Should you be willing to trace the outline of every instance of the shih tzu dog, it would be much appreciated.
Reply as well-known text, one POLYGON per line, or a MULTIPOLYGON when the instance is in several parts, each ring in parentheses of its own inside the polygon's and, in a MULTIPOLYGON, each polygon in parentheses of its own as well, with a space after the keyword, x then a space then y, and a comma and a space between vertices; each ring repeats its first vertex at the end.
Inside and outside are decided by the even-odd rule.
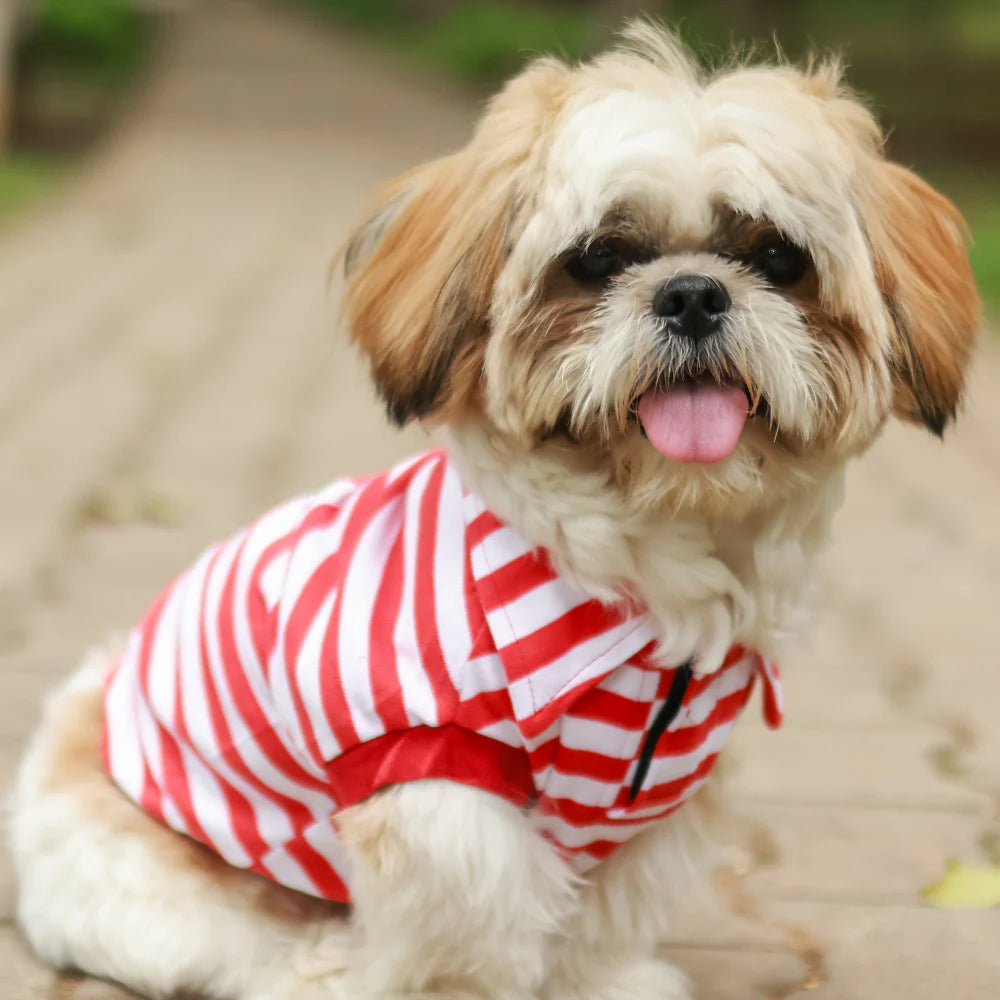
POLYGON ((769 723, 781 718, 776 658, 804 624, 814 566, 840 498, 846 462, 866 450, 891 414, 940 434, 957 409, 979 312, 956 208, 910 172, 885 160, 881 131, 828 64, 698 70, 670 36, 641 24, 615 50, 583 66, 538 60, 493 99, 467 147, 394 181, 344 252, 347 323, 394 421, 446 424, 449 444, 372 478, 343 481, 285 505, 205 554, 162 594, 122 647, 97 652, 51 700, 21 770, 11 819, 21 925, 40 956, 160 997, 184 991, 237 1000, 440 998, 647 1000, 689 997, 683 976, 656 956, 672 907, 698 857, 707 779, 729 729, 758 684, 769 723))

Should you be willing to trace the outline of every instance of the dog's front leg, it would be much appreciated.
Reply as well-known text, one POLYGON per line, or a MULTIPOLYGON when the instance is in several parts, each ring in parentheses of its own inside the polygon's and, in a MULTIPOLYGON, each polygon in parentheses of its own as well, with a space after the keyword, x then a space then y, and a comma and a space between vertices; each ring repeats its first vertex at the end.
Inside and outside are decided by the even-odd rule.
POLYGON ((637 834, 588 875, 588 883, 581 889, 579 908, 558 939, 550 975, 543 993, 545 1000, 691 1000, 688 985, 682 973, 655 954, 666 936, 672 911, 702 870, 706 856, 704 828, 700 821, 701 805, 696 799, 668 818, 637 834))
POLYGON ((530 1000, 538 995, 546 974, 552 939, 576 906, 575 878, 517 807, 487 792, 446 781, 426 780, 390 788, 342 813, 337 823, 353 864, 353 896, 364 943, 348 975, 352 1000, 382 1000, 423 997, 504 1000, 530 1000))

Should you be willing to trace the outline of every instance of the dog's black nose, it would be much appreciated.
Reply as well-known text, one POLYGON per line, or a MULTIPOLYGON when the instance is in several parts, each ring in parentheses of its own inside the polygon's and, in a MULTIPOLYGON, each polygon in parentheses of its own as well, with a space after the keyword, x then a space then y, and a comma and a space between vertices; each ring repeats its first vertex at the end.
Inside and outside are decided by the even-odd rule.
POLYGON ((697 341, 715 332, 731 304, 731 299, 725 288, 717 281, 706 276, 685 274, 676 276, 661 285, 654 295, 652 303, 653 312, 667 321, 666 328, 671 333, 697 341))

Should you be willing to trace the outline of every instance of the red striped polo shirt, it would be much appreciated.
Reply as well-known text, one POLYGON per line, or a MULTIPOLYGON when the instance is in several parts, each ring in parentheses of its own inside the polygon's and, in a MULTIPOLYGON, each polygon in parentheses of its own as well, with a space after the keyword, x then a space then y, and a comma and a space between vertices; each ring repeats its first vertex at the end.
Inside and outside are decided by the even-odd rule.
POLYGON ((432 450, 372 479, 346 480, 279 507, 228 541, 212 548, 161 594, 131 635, 106 689, 105 761, 111 777, 127 795, 160 821, 212 848, 228 862, 315 896, 349 902, 352 872, 337 833, 336 813, 391 783, 441 777, 487 789, 531 811, 543 832, 579 873, 600 862, 642 828, 679 807, 705 780, 758 675, 763 680, 765 715, 773 726, 780 721, 780 690, 774 667, 755 654, 734 646, 718 672, 691 680, 678 714, 658 743, 640 791, 632 800, 630 787, 646 732, 667 696, 674 673, 655 661, 656 633, 649 615, 631 603, 603 604, 554 571, 545 551, 532 546, 464 489, 446 454, 432 450))

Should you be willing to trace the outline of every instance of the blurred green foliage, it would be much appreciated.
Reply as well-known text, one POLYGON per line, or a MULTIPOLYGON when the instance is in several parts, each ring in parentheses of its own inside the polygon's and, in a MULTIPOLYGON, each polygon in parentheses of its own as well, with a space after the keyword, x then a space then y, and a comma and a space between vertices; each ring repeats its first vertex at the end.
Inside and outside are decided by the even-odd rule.
POLYGON ((117 79, 131 71, 141 57, 146 37, 143 20, 130 0, 42 0, 35 8, 31 27, 22 47, 22 59, 55 63, 71 71, 104 78, 117 79))
POLYGON ((451 8, 439 20, 425 28, 420 41, 423 54, 460 77, 473 80, 502 79, 518 69, 528 53, 556 52, 570 59, 579 58, 587 49, 588 29, 584 20, 568 12, 537 7, 527 8, 513 16, 509 4, 479 0, 451 8))
POLYGON ((374 30, 382 39, 414 59, 479 87, 491 87, 515 71, 533 56, 552 52, 576 60, 592 52, 596 46, 593 19, 582 15, 575 4, 512 3, 501 0, 464 0, 460 3, 420 3, 413 0, 305 0, 310 6, 320 9, 358 27, 374 30))
POLYGON ((0 157, 0 220, 5 219, 13 212, 33 202, 48 190, 63 171, 64 165, 61 159, 37 154, 17 154, 0 157))
POLYGON ((148 18, 132 0, 37 0, 28 7, 14 53, 14 74, 11 147, 15 149, 70 153, 79 149, 97 135, 116 108, 124 86, 144 60, 151 34, 148 18))

